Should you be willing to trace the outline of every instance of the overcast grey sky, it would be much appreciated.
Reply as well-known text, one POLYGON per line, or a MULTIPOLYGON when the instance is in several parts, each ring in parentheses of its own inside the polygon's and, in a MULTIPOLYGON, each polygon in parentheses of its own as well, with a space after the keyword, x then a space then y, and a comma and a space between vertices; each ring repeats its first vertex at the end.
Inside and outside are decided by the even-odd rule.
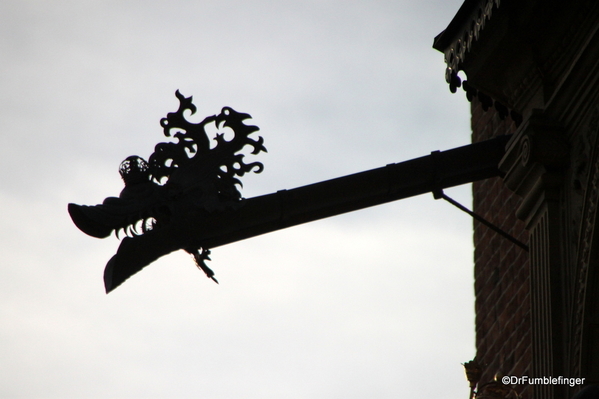
MULTIPOLYGON (((250 197, 353 173, 467 144, 470 138, 468 104, 463 93, 452 95, 445 84, 443 55, 431 48, 434 37, 445 28, 461 4, 461 0, 263 1, 0 1, 0 168, 0 338, 0 398, 344 398, 462 398, 469 394, 461 363, 474 357, 472 220, 459 210, 429 194, 257 237, 214 249, 211 264, 221 285, 214 284, 195 267, 188 254, 178 252, 160 259, 108 295, 103 292, 102 269, 120 244, 114 236, 100 241, 78 231, 65 210, 68 202, 93 205, 123 189, 117 167, 128 155, 150 156, 155 144, 165 140, 158 120, 179 107, 174 91, 193 96, 200 118, 218 113, 224 105, 252 115, 269 152, 258 156, 265 166, 263 174, 244 176, 243 196, 250 197)), ((469 185, 445 191, 470 207, 469 185)))

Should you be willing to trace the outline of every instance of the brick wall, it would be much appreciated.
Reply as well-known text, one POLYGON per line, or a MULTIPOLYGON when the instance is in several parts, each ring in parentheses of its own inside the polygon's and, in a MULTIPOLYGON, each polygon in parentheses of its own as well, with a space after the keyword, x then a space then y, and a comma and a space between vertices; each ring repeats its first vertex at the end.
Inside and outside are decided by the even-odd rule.
MULTIPOLYGON (((478 222, 474 221, 474 237, 476 336, 477 359, 483 368, 483 373, 480 384, 493 380, 495 375, 504 375, 517 376, 530 375, 532 354, 531 348, 530 297, 530 276, 527 252, 478 222)), ((520 198, 505 187, 501 178, 494 178, 473 183, 473 207, 474 211, 524 243, 528 243, 528 234, 522 222, 516 218, 515 213, 520 204, 520 198)), ((509 117, 502 121, 494 109, 484 111, 479 101, 474 99, 471 110, 472 142, 482 141, 500 135, 513 133, 516 127, 509 117)), ((531 396, 530 386, 515 386, 525 399, 531 396)))

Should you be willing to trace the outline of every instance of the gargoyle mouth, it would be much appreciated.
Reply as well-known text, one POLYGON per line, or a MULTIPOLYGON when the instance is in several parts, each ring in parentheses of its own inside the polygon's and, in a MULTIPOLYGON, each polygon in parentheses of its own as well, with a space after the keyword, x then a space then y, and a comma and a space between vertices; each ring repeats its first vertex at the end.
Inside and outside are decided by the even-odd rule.
POLYGON ((151 217, 141 219, 134 223, 127 225, 124 227, 115 229, 115 236, 120 240, 119 234, 123 234, 127 237, 131 238, 138 237, 156 228, 157 223, 155 218, 151 217))
POLYGON ((105 205, 89 206, 74 204, 72 203, 68 205, 68 211, 73 221, 80 230, 91 236, 99 238, 107 238, 114 230, 116 238, 120 239, 123 236, 132 238, 140 236, 158 227, 157 220, 152 216, 140 217, 137 211, 138 216, 134 216, 126 206, 122 207, 110 206, 105 205))

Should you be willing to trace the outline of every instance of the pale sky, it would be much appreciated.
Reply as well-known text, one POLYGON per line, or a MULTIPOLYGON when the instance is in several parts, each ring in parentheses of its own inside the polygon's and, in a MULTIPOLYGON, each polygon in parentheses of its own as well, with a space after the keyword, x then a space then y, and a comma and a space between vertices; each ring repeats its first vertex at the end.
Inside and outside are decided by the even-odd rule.
MULTIPOLYGON (((464 398, 470 392, 461 365, 475 356, 472 218, 428 194, 264 235, 214 249, 210 265, 221 284, 208 280, 186 253, 180 251, 156 261, 106 296, 102 279, 104 266, 119 246, 114 236, 101 240, 86 236, 73 225, 66 210, 69 202, 93 205, 123 189, 117 166, 129 155, 149 156, 157 142, 165 141, 159 120, 177 109, 176 90, 194 98, 199 118, 219 113, 224 105, 252 115, 268 150, 256 158, 266 166, 263 174, 243 176, 243 195, 247 198, 366 170, 468 144, 470 140, 469 105, 463 93, 451 94, 444 80, 443 55, 432 49, 433 38, 445 28, 462 4, 460 0, 288 1, 5 1, 0 2, 0 117, 1 123, 0 236, 0 398, 298 398, 464 398)), ((445 192, 470 208, 470 184, 445 192)))

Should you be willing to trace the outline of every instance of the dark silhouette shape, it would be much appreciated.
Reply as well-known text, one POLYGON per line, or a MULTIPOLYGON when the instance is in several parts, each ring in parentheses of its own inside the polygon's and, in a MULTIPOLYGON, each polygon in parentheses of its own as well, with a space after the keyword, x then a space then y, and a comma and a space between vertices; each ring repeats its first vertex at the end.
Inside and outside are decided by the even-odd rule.
MULTIPOLYGON (((204 214, 216 213, 241 206, 242 198, 237 186, 242 184, 237 178, 251 171, 260 173, 264 166, 258 162, 246 164, 241 150, 248 145, 253 147, 252 155, 266 150, 261 137, 255 140, 248 136, 260 129, 243 123, 250 115, 237 112, 226 106, 219 115, 211 116, 196 124, 188 121, 184 115, 185 111, 197 112, 191 97, 185 97, 177 91, 176 95, 180 103, 179 109, 161 120, 164 134, 176 138, 177 142, 158 143, 148 162, 138 156, 130 156, 121 163, 119 170, 126 186, 118 196, 106 198, 101 205, 89 206, 69 204, 68 210, 75 224, 84 232, 94 237, 105 238, 114 230, 117 236, 120 229, 129 237, 124 239, 121 246, 142 235, 146 235, 151 239, 162 227, 173 223, 184 228, 190 214, 201 218, 204 214), (235 135, 228 141, 222 132, 215 136, 216 144, 212 149, 205 129, 208 124, 215 124, 218 129, 231 129, 235 135)), ((128 257, 115 255, 107 264, 104 275, 106 291, 109 292, 157 257, 149 256, 148 251, 141 249, 134 255, 144 263, 134 261, 128 257)), ((209 249, 189 242, 181 247, 194 256, 197 266, 215 281, 214 274, 204 261, 209 260, 209 249)), ((181 243, 190 241, 182 238, 181 243)))
POLYGON ((161 122, 167 137, 173 133, 178 142, 158 143, 148 162, 137 156, 127 157, 119 169, 126 186, 117 198, 109 196, 101 205, 91 206, 69 204, 68 209, 74 223, 84 232, 94 237, 103 238, 122 229, 127 236, 121 242, 117 252, 107 264, 104 275, 106 291, 110 292, 128 278, 162 256, 180 249, 192 254, 198 267, 215 281, 213 272, 206 264, 212 248, 284 228, 429 192, 439 193, 442 189, 500 175, 498 165, 504 154, 509 135, 445 151, 435 151, 427 156, 306 186, 242 200, 238 187, 242 184, 237 178, 250 171, 261 172, 264 166, 258 162, 246 164, 241 150, 247 145, 251 146, 253 155, 265 150, 261 136, 256 141, 248 136, 259 129, 242 122, 251 117, 225 107, 219 115, 209 117, 197 124, 186 121, 183 111, 196 112, 191 100, 176 92, 181 105, 177 112, 168 114, 161 122), (210 148, 205 126, 212 122, 220 129, 230 128, 235 136, 227 142, 222 133, 215 135, 216 146, 210 148))

